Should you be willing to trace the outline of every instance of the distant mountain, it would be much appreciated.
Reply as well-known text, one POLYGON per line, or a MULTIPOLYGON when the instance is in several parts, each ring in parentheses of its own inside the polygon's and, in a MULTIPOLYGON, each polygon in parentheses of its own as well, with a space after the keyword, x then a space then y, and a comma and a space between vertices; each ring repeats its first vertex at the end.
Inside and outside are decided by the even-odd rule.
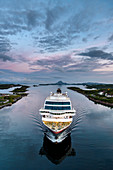
POLYGON ((67 85, 69 84, 61 81, 57 81, 59 82, 55 83, 55 85, 67 85))
POLYGON ((98 83, 94 82, 80 83, 68 83, 61 81, 56 82, 58 83, 51 83, 43 84, 39 84, 39 86, 43 86, 52 85, 85 85, 83 86, 88 85, 92 85, 105 84, 103 83, 98 83))
MULTIPOLYGON (((97 85, 106 84, 104 83, 91 82, 81 83, 67 83, 60 80, 61 81, 59 81, 55 83, 45 83, 37 85, 33 85, 34 87, 41 86, 54 85, 81 85, 85 86, 92 85, 97 85)), ((16 84, 16 83, 4 81, 1 81, 0 84, 16 84)), ((26 84, 28 83, 23 83, 26 84)))
POLYGON ((40 86, 51 85, 70 85, 67 83, 65 83, 61 81, 56 82, 58 83, 53 83, 43 84, 39 84, 40 86))

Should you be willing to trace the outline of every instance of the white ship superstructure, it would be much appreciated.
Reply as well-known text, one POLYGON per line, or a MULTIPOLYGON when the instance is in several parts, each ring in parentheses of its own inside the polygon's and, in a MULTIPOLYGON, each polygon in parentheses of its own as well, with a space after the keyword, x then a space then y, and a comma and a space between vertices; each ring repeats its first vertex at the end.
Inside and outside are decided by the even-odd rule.
POLYGON ((61 93, 61 91, 59 88, 56 93, 53 93, 51 92, 49 97, 47 97, 44 103, 44 108, 41 108, 40 111, 39 111, 42 116, 42 120, 45 126, 47 127, 53 132, 57 134, 61 132, 68 127, 72 122, 74 114, 75 116, 75 111, 72 107, 72 105, 70 99, 67 94, 68 93, 61 93))

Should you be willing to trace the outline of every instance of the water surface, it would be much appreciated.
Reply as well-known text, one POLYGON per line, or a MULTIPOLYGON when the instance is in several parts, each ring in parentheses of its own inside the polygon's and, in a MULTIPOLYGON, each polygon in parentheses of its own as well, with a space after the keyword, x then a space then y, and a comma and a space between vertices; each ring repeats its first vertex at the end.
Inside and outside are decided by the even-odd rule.
POLYGON ((13 92, 12 91, 17 88, 20 88, 22 86, 15 86, 17 87, 13 87, 6 89, 0 89, 0 93, 5 94, 13 94, 13 92))
POLYGON ((3 108, 0 112, 0 169, 25 170, 39 169, 44 170, 57 169, 66 169, 64 170, 73 169, 95 169, 112 169, 113 165, 113 110, 104 106, 94 103, 81 94, 79 94, 70 90, 66 89, 66 86, 60 86, 63 92, 67 91, 69 96, 71 99, 74 108, 76 109, 77 113, 71 126, 63 135, 62 138, 71 132, 71 134, 65 142, 65 144, 57 147, 61 153, 58 155, 55 150, 55 145, 51 145, 53 149, 51 149, 50 144, 46 139, 44 134, 47 133, 50 137, 54 137, 50 133, 46 131, 42 125, 40 116, 38 110, 43 106, 45 98, 46 98, 52 90, 54 93, 59 86, 42 86, 38 87, 31 87, 29 90, 29 95, 23 98, 16 103, 9 107, 3 108))

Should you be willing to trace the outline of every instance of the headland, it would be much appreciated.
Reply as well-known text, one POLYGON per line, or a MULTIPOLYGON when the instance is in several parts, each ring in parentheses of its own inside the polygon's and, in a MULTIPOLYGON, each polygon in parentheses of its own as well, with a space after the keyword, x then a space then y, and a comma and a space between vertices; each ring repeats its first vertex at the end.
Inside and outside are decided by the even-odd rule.
POLYGON ((110 107, 111 108, 113 108, 113 84, 99 84, 95 85, 87 85, 86 88, 91 89, 93 90, 84 90, 77 87, 66 87, 69 89, 77 92, 82 94, 88 98, 90 100, 97 104, 99 104, 110 107))
POLYGON ((11 93, 3 94, 5 93, 0 93, 0 109, 4 108, 5 107, 10 106, 14 103, 15 103, 23 97, 28 95, 28 93, 26 93, 27 89, 29 86, 22 85, 18 84, 0 84, 0 89, 4 90, 2 89, 8 89, 14 87, 16 88, 10 92, 13 92, 10 94, 11 93))

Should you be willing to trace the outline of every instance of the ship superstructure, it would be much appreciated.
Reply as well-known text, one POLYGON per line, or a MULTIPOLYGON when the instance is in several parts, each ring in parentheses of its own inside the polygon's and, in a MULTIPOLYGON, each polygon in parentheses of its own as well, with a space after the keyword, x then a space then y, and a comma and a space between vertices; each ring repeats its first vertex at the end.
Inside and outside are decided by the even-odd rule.
POLYGON ((39 110, 41 111, 39 111, 42 116, 42 121, 46 127, 47 127, 53 132, 56 134, 60 133, 61 132, 68 127, 72 123, 73 117, 75 114, 75 109, 72 108, 71 100, 70 99, 67 94, 67 92, 63 94, 59 88, 56 93, 53 93, 51 92, 49 97, 47 97, 44 103, 44 107, 39 110))

